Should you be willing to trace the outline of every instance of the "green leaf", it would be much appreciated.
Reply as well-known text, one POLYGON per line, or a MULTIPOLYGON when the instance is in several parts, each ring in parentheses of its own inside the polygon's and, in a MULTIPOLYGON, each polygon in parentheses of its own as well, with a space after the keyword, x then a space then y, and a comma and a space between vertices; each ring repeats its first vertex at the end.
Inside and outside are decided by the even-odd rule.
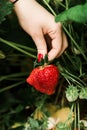
POLYGON ((58 130, 68 130, 69 127, 65 124, 67 123, 59 122, 57 126, 58 130))
POLYGON ((72 21, 79 23, 86 23, 87 21, 87 3, 83 4, 85 5, 79 5, 72 7, 69 9, 61 13, 55 17, 55 21, 57 22, 61 21, 59 22, 72 21))
POLYGON ((1 22, 5 20, 5 16, 6 16, 11 13, 13 6, 13 4, 12 3, 8 1, 8 2, 5 0, 0 0, 0 25, 1 23, 1 22))
POLYGON ((15 112, 17 113, 21 112, 24 108, 23 105, 20 104, 16 107, 15 112))
POLYGON ((34 119, 30 117, 28 121, 30 125, 30 127, 35 129, 38 128, 39 128, 39 124, 37 120, 34 120, 34 119))

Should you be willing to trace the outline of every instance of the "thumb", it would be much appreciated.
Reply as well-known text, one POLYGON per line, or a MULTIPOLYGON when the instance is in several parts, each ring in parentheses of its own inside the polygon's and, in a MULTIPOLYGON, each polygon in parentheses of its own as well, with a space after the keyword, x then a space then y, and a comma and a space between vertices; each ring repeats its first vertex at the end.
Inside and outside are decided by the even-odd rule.
POLYGON ((43 58, 45 55, 46 53, 47 55, 47 47, 45 39, 43 34, 40 30, 40 32, 36 34, 33 36, 32 37, 34 41, 37 48, 38 54, 43 54, 43 58))

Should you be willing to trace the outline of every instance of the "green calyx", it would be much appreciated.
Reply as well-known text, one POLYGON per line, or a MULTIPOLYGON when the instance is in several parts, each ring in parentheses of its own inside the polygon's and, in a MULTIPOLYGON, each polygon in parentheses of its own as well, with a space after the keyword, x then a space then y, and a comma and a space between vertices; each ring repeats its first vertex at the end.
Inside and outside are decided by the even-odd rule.
POLYGON ((48 61, 48 57, 46 53, 43 59, 42 57, 38 63, 38 55, 34 63, 34 68, 40 66, 48 65, 49 64, 48 61))

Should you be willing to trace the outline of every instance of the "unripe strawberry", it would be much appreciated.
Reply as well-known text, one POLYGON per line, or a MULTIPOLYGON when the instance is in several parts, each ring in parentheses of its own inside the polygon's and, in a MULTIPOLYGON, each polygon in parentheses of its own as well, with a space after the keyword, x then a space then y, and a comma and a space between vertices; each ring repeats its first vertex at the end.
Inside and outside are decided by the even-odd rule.
POLYGON ((49 65, 43 64, 45 65, 34 68, 30 75, 29 76, 26 81, 36 89, 41 92, 46 94, 50 95, 54 93, 57 85, 58 84, 59 76, 59 72, 58 68, 54 65, 49 65))

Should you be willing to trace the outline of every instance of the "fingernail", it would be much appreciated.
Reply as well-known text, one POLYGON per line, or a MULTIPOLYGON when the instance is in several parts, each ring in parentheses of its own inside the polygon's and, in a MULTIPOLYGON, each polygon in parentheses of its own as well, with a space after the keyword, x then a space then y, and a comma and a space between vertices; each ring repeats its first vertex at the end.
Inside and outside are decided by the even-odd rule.
POLYGON ((38 58, 38 62, 42 61, 40 60, 43 59, 43 54, 39 53, 38 56, 37 60, 38 58))

